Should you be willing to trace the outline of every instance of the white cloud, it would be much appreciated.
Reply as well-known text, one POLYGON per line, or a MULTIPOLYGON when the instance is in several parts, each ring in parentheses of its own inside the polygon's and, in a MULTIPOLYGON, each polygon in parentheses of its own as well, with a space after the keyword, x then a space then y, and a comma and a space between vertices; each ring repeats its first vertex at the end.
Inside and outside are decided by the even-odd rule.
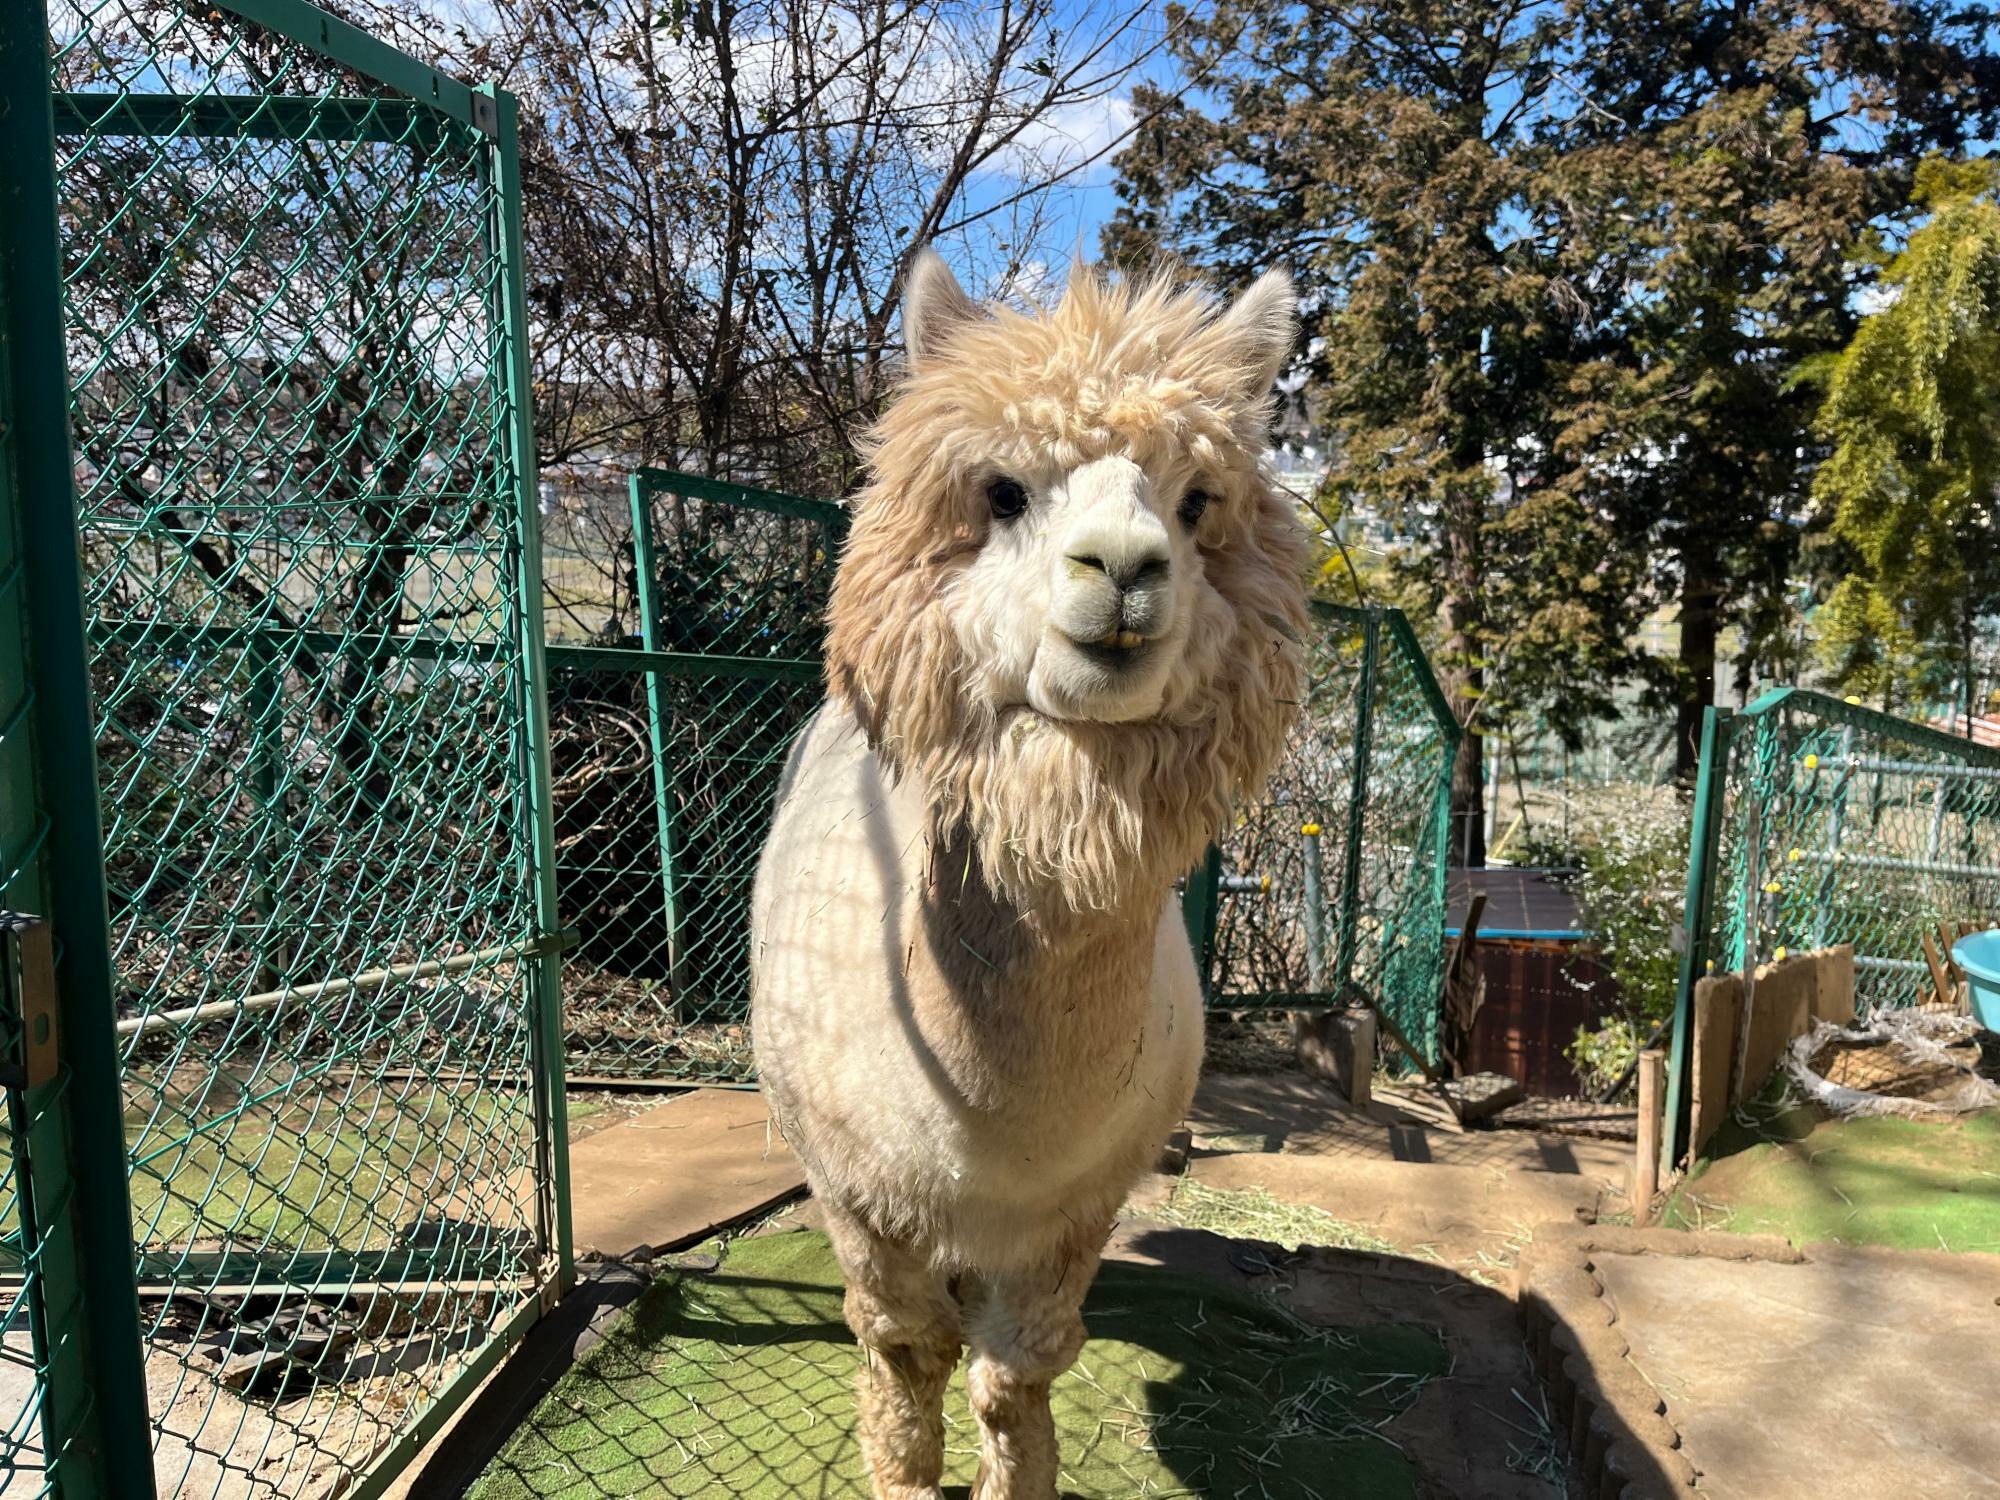
POLYGON ((1024 178, 1090 161, 1091 165, 1077 175, 1081 181, 1102 180, 1110 175, 1114 144, 1131 129, 1137 117, 1129 97, 1110 96, 1064 105, 1029 123, 1002 154, 1001 170, 1024 178))

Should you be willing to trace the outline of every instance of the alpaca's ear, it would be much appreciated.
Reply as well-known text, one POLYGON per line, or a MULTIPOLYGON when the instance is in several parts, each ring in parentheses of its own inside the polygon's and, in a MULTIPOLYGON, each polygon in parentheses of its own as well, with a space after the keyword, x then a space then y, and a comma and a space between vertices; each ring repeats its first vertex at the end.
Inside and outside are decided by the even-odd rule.
POLYGON ((1254 282, 1217 318, 1208 331, 1209 347, 1241 374, 1242 387, 1249 396, 1260 398, 1269 391, 1291 352, 1297 335, 1296 296, 1289 275, 1281 269, 1270 270, 1254 282))
POLYGON ((985 316, 979 304, 966 294, 943 259, 928 246, 918 252, 911 263, 903 298, 903 324, 907 359, 912 368, 920 367, 945 345, 959 326, 985 316))

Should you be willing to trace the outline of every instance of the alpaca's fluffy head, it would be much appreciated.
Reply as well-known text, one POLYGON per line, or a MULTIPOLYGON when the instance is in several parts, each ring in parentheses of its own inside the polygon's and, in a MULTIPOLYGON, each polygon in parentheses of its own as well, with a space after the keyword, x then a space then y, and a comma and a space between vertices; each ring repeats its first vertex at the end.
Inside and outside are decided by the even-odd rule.
POLYGON ((1264 468, 1272 381, 1294 338, 1293 294, 1283 273, 1269 273, 1228 306, 1163 282, 1113 283, 1079 272, 1054 310, 1031 315, 974 304, 933 254, 915 264, 904 304, 909 378, 871 437, 871 473, 835 583, 828 650, 830 680, 896 775, 920 778, 940 819, 970 827, 984 874, 1003 893, 1027 906, 1114 907, 1188 867, 1222 825, 1235 798, 1258 789, 1279 752, 1297 698, 1305 542, 1292 506, 1275 491, 1264 468))

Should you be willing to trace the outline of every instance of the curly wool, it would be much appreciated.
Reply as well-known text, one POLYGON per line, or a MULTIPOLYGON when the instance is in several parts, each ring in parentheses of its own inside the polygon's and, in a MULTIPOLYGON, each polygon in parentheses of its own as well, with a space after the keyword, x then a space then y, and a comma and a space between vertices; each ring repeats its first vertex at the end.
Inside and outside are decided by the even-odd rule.
POLYGON ((1266 375, 1217 324, 1210 298, 1162 281, 1112 282, 1078 274, 1055 309, 1034 315, 1005 310, 955 329, 947 347, 911 375, 868 441, 871 471, 833 589, 827 657, 830 693, 848 704, 893 775, 920 778, 940 827, 969 827, 994 889, 1027 908, 1046 907, 1051 894, 1071 910, 1109 910, 1191 867, 1240 800, 1257 794, 1279 755, 1299 691, 1306 540, 1263 464, 1270 414, 1266 375), (949 609, 955 581, 978 549, 989 522, 975 477, 1039 454, 1066 468, 1116 454, 1146 467, 1187 458, 1220 483, 1197 537, 1206 577, 1228 608, 1199 618, 1183 667, 1158 714, 1138 724, 1061 721, 984 699, 977 641, 963 640, 949 609))

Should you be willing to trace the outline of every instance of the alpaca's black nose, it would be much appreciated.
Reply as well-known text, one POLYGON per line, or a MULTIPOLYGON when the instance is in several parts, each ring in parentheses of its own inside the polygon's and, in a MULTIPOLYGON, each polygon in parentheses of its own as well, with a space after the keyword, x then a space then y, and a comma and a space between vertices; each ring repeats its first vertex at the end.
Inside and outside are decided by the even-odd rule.
POLYGON ((1100 572, 1122 592, 1165 581, 1169 567, 1169 560, 1165 551, 1147 548, 1109 559, 1096 553, 1069 554, 1068 561, 1080 570, 1100 572))

